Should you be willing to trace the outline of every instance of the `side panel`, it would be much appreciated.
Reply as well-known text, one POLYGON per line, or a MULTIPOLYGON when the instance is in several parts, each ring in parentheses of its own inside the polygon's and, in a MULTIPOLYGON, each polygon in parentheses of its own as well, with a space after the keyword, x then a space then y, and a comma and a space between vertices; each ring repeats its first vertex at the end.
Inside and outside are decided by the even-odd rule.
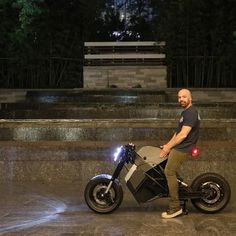
POLYGON ((129 171, 125 177, 125 180, 129 189, 135 198, 139 203, 143 203, 148 201, 154 198, 166 196, 168 195, 168 189, 165 177, 163 171, 165 163, 166 158, 160 158, 160 148, 151 146, 145 146, 140 149, 137 152, 135 160, 135 164, 131 167, 129 171))
POLYGON ((131 174, 130 176, 128 171, 129 178, 125 179, 128 181, 126 183, 129 190, 130 190, 137 202, 142 203, 146 202, 154 198, 166 196, 168 195, 168 190, 165 177, 164 177, 163 173, 159 167, 149 169, 147 172, 143 171, 142 165, 132 169, 132 176, 131 174))

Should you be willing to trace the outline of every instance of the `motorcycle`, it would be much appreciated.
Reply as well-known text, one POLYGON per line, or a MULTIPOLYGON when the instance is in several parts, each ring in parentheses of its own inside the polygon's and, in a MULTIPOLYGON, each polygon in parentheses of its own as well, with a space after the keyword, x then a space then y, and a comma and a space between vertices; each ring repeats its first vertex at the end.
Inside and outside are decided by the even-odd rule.
MULTIPOLYGON (((95 212, 100 213, 111 213, 119 207, 123 199, 123 192, 119 177, 123 168, 127 168, 127 173, 125 176, 125 181, 128 188, 138 203, 144 203, 152 201, 159 198, 164 198, 169 196, 167 181, 164 172, 165 166, 167 162, 167 157, 163 158, 160 158, 160 148, 152 146, 145 146, 136 151, 135 150, 135 145, 131 143, 126 145, 119 147, 114 155, 114 160, 118 163, 112 175, 106 174, 101 174, 93 177, 86 186, 84 193, 85 200, 89 208, 95 212)), ((189 198, 193 205, 200 211, 206 213, 215 213, 220 211, 226 207, 230 199, 231 194, 231 190, 229 185, 225 178, 218 174, 214 173, 204 173, 195 178, 190 186, 179 177, 177 177, 179 188, 179 198, 185 214, 187 214, 186 203, 189 198)), ((197 156, 197 150, 195 149, 192 154, 193 156, 197 156)))

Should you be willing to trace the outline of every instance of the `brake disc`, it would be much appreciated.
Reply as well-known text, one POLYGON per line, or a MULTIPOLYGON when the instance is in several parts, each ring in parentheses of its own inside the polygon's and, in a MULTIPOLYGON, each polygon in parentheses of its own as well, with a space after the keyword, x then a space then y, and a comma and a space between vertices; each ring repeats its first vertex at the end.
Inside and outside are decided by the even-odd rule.
POLYGON ((207 187, 207 196, 206 196, 202 198, 205 202, 209 204, 213 204, 217 202, 220 199, 221 195, 220 185, 216 183, 212 182, 207 182, 203 184, 202 187, 203 190, 206 190, 207 187), (210 193, 209 191, 210 189, 210 193))
POLYGON ((101 205, 107 205, 108 203, 107 199, 108 200, 111 200, 109 201, 114 202, 115 193, 113 189, 111 188, 107 194, 105 194, 106 188, 107 190, 107 185, 103 185, 101 184, 99 185, 98 185, 94 188, 93 193, 93 197, 96 202, 101 205))

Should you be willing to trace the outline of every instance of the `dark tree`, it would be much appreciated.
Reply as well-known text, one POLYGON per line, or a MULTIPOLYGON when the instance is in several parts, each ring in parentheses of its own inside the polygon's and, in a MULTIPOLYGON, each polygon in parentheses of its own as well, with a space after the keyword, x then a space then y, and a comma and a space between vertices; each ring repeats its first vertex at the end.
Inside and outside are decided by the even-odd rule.
POLYGON ((168 86, 173 87, 236 87, 236 0, 124 0, 120 1, 109 0, 0 0, 0 87, 5 88, 71 88, 83 86, 83 41, 148 40, 166 41, 166 48, 168 72, 168 86))
POLYGON ((167 44, 167 58, 169 82, 169 86, 174 87, 180 87, 184 86, 195 87, 236 87, 235 77, 236 75, 236 45, 235 43, 236 39, 235 35, 236 29, 236 2, 232 0, 211 0, 207 1, 201 0, 186 0, 180 1, 168 0, 164 1, 160 0, 153 0, 152 5, 156 13, 155 18, 155 32, 156 38, 161 38, 165 40, 167 44))

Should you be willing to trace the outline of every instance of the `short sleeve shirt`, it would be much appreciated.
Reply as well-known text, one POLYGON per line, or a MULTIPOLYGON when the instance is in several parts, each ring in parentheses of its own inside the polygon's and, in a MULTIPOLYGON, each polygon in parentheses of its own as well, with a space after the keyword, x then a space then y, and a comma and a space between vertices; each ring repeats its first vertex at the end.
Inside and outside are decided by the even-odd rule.
POLYGON ((197 141, 199 137, 200 119, 200 117, 196 108, 192 105, 187 109, 182 112, 181 115, 178 125, 178 126, 176 129, 176 134, 178 134, 181 130, 183 126, 188 126, 192 127, 192 128, 187 137, 179 144, 175 146, 175 149, 184 152, 188 152, 190 153, 192 149, 196 146, 197 141))

